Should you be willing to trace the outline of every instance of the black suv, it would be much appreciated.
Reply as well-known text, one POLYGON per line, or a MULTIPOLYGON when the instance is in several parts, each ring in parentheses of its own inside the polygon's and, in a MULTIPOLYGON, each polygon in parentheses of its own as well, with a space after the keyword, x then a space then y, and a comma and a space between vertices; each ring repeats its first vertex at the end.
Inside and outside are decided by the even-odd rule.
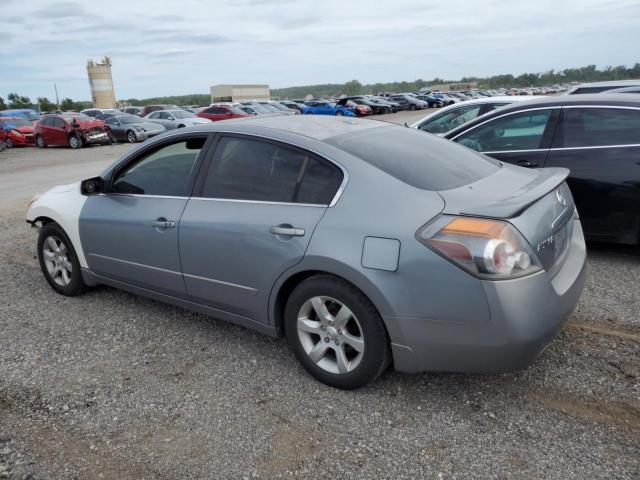
POLYGON ((446 133, 446 138, 505 162, 527 167, 565 167, 571 171, 568 181, 587 237, 591 239, 636 245, 640 244, 640 99, 636 100, 635 95, 599 93, 592 94, 555 96, 517 103, 489 113, 446 133))

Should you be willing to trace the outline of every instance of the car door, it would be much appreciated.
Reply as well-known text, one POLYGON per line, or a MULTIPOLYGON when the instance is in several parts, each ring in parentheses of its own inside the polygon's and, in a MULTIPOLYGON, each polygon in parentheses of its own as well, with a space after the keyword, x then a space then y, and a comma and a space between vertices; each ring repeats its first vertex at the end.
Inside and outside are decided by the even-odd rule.
POLYGON ((167 128, 161 117, 162 112, 161 111, 157 111, 150 114, 149 113, 148 120, 151 122, 165 126, 165 128, 167 128))
POLYGON ((307 151, 259 138, 226 134, 218 139, 214 154, 198 180, 193 198, 189 200, 180 224, 180 248, 183 271, 188 294, 195 301, 213 308, 266 324, 269 296, 276 279, 286 270, 301 260, 315 228, 343 182, 344 173, 338 166, 307 151))
POLYGON ((633 244, 640 240, 640 165, 640 109, 627 107, 577 106, 565 106, 545 166, 570 168, 571 173, 568 181, 585 231, 590 238, 633 244))
POLYGON ((45 141, 50 145, 68 145, 67 130, 67 126, 66 122, 62 119, 58 117, 53 117, 50 122, 48 129, 49 141, 45 136, 45 141))
POLYGON ((112 118, 107 119, 105 123, 109 128, 113 136, 118 140, 125 140, 124 130, 122 126, 119 121, 114 117, 110 117, 112 118))
POLYGON ((547 156, 561 107, 549 107, 514 111, 497 116, 473 126, 451 139, 456 142, 505 162, 527 167, 543 167, 547 156))
POLYGON ((88 196, 80 215, 80 237, 90 271, 99 276, 176 297, 186 297, 186 292, 181 269, 178 245, 179 223, 193 185, 197 166, 206 142, 207 136, 192 134, 149 146, 125 161, 106 176, 104 192, 98 195, 88 196))

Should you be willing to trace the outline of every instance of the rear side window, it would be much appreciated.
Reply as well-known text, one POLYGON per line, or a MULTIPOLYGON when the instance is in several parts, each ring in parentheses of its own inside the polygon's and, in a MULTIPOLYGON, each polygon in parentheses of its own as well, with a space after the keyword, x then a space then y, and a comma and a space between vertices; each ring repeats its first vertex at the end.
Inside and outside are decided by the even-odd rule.
POLYGON ((294 203, 329 204, 337 191, 342 181, 342 171, 334 165, 303 151, 291 149, 274 143, 237 137, 223 137, 219 143, 212 163, 205 177, 202 192, 202 197, 211 198, 294 203))
POLYGON ((640 110, 630 109, 602 108, 565 108, 563 112, 563 119, 559 147, 578 147, 640 144, 640 110))
POLYGON ((421 189, 435 191, 451 189, 472 183, 493 173, 499 168, 499 163, 491 159, 459 146, 449 141, 425 134, 415 129, 397 126, 382 126, 354 132, 329 138, 325 141, 359 158, 410 185, 421 189))

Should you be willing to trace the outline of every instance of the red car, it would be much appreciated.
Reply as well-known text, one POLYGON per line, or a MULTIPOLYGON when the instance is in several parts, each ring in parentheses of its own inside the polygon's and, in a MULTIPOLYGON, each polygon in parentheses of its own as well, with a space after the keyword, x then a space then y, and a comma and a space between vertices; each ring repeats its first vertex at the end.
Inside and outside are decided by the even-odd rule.
POLYGON ((196 114, 199 117, 208 119, 212 121, 216 121, 228 119, 249 117, 253 116, 241 110, 232 106, 226 105, 218 105, 214 104, 196 114))
POLYGON ((22 118, 12 117, 0 117, 0 142, 5 142, 7 148, 11 148, 21 146, 33 145, 34 141, 34 128, 31 122, 22 118))
POLYGON ((36 145, 41 148, 54 145, 67 146, 74 148, 79 148, 85 145, 92 144, 112 144, 103 121, 92 118, 80 113, 64 113, 62 114, 56 114, 44 115, 41 120, 37 123, 34 130, 36 145))
POLYGON ((346 105, 355 112, 358 117, 372 115, 372 110, 370 106, 357 104, 353 101, 349 100, 346 105))

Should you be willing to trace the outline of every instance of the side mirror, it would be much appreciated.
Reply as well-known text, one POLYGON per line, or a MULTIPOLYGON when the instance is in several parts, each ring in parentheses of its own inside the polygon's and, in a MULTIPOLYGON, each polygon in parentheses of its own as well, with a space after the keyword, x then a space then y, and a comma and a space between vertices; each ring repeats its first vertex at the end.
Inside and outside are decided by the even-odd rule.
POLYGON ((115 126, 120 126, 120 122, 119 121, 115 121, 111 124, 115 126))
POLYGON ((170 116, 166 119, 171 120, 172 120, 172 121, 176 119, 172 116, 170 116))
POLYGON ((98 194, 102 192, 104 182, 101 177, 96 177, 88 179, 81 181, 81 194, 87 196, 94 195, 98 194))

